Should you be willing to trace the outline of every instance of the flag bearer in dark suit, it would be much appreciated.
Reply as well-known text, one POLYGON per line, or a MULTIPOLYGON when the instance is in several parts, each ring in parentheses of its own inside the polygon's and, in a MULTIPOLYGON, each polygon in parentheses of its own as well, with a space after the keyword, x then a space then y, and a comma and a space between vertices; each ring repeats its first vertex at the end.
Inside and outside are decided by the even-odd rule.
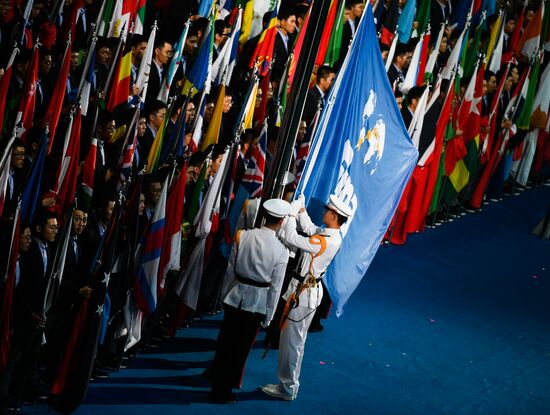
POLYGON ((37 372, 38 360, 43 338, 46 321, 44 314, 44 300, 48 277, 50 273, 53 260, 49 245, 54 242, 57 234, 57 220, 51 212, 39 212, 35 227, 34 237, 27 252, 22 252, 19 259, 20 271, 20 278, 15 292, 14 313, 14 331, 11 342, 12 346, 8 360, 7 366, 2 376, 1 388, 7 391, 11 383, 15 393, 14 397, 17 405, 24 396, 26 401, 33 402, 39 395, 37 372))
POLYGON ((213 385, 208 399, 217 403, 232 403, 237 402, 231 390, 240 386, 246 360, 260 327, 267 327, 273 317, 280 293, 289 256, 287 248, 277 237, 276 232, 290 209, 290 203, 280 199, 271 199, 264 203, 266 224, 262 227, 238 233, 231 254, 222 292, 224 299, 224 317, 218 338, 216 353, 208 375, 213 385))

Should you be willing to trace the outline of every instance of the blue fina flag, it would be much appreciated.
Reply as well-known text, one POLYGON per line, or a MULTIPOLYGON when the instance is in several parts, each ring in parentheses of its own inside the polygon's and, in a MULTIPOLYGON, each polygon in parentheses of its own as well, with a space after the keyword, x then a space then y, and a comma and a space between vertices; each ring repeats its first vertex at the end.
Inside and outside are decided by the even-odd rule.
POLYGON ((333 192, 349 205, 354 214, 342 228, 343 244, 327 272, 326 284, 336 308, 337 316, 341 315, 343 307, 365 274, 382 240, 417 161, 418 153, 405 127, 391 89, 379 49, 371 5, 364 14, 347 57, 343 64, 320 120, 296 195, 304 193, 307 209, 315 223, 320 223, 323 215, 323 206, 333 192))

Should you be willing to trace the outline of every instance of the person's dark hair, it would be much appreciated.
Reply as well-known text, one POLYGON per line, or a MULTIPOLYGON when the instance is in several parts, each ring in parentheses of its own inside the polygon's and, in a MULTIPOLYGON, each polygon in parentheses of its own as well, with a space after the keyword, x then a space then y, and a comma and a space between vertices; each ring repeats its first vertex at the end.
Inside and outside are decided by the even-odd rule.
POLYGON ((48 210, 44 209, 40 209, 37 213, 34 220, 35 231, 38 226, 42 227, 47 224, 47 221, 51 219, 56 219, 56 215, 52 212, 48 210))
POLYGON ((212 160, 214 160, 218 158, 219 156, 224 154, 225 152, 225 146, 219 144, 215 144, 212 150, 212 160))
POLYGON ((154 114, 158 112, 160 110, 167 107, 165 103, 159 100, 155 100, 147 104, 146 107, 145 112, 147 120, 149 120, 149 116, 154 114))
POLYGON ((392 59, 396 60, 397 57, 406 55, 410 50, 410 48, 408 44, 400 43, 399 42, 396 46, 394 58, 392 59))
POLYGON ((296 5, 294 10, 297 18, 305 18, 310 6, 307 4, 299 4, 297 5, 296 5))
POLYGON ((493 72, 489 70, 486 70, 484 74, 484 79, 487 81, 489 81, 492 76, 495 76, 496 78, 496 74, 493 72))
POLYGON ((154 49, 160 48, 161 49, 166 43, 170 43, 164 38, 160 37, 156 39, 155 38, 154 49))
POLYGON ((387 44, 380 42, 379 43, 379 47, 381 52, 385 52, 390 50, 390 48, 387 44))
POLYGON ((424 92, 425 87, 423 86, 417 86, 410 89, 407 95, 407 103, 411 103, 413 99, 420 99, 420 98, 424 92))
POLYGON ((257 136, 257 134, 255 130, 253 129, 246 129, 241 135, 241 143, 249 143, 249 144, 253 142, 257 136))
POLYGON ((350 8, 358 4, 361 4, 365 2, 362 0, 348 0, 346 1, 346 5, 349 9, 350 8))
POLYGON ((131 36, 130 45, 133 48, 137 47, 140 43, 148 41, 141 35, 135 34, 131 36))
POLYGON ((399 98, 403 97, 403 93, 400 90, 396 89, 395 93, 394 91, 394 96, 395 98, 399 98))
POLYGON ((264 214, 265 221, 265 225, 274 225, 278 224, 281 220, 281 218, 278 218, 271 215, 266 212, 264 214))
POLYGON ((210 23, 208 19, 204 17, 200 17, 192 23, 192 27, 195 31, 195 35, 198 35, 198 32, 201 31, 204 33, 207 29, 207 28, 210 23))
POLYGON ((295 14, 294 10, 287 8, 280 10, 277 17, 278 17, 279 20, 286 20, 291 16, 295 16, 295 14))
POLYGON ((332 67, 325 65, 323 65, 319 67, 317 71, 317 82, 322 79, 326 79, 329 75, 335 73, 334 69, 332 67))
POLYGON ((26 146, 24 142, 19 138, 16 138, 13 143, 13 144, 12 148, 21 147, 26 148, 26 146))
POLYGON ((102 110, 99 114, 98 119, 98 126, 102 126, 102 127, 111 122, 115 120, 115 119, 114 115, 110 112, 106 110, 102 110))
POLYGON ((193 153, 189 159, 189 163, 188 161, 189 166, 197 167, 202 165, 206 159, 207 155, 205 152, 198 151, 194 153, 193 153))
POLYGON ((337 217, 337 221, 340 226, 344 225, 347 222, 348 218, 335 212, 337 217))
POLYGON ((224 34, 223 33, 225 29, 227 26, 225 20, 216 20, 214 26, 214 33, 220 36, 224 34))

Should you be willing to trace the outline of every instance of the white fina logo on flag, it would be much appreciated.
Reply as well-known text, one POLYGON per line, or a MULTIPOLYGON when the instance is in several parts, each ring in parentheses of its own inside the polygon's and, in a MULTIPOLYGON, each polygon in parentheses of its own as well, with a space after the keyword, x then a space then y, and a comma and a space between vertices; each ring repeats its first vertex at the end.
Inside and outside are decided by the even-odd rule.
MULTIPOLYGON (((360 131, 355 150, 360 153, 363 143, 366 150, 363 160, 363 164, 367 165, 370 170, 369 174, 372 175, 375 173, 378 163, 383 156, 385 141, 385 124, 382 115, 373 116, 376 106, 376 96, 375 91, 371 90, 363 111, 362 127, 360 131)), ((354 216, 357 206, 357 198, 349 171, 354 157, 355 151, 349 138, 345 143, 341 165, 339 171, 338 181, 334 193, 352 208, 352 217, 342 226, 341 231, 342 235, 345 236, 354 216)))
POLYGON ((372 117, 376 108, 377 94, 371 89, 367 102, 364 107, 362 127, 360 131, 359 138, 356 147, 357 151, 360 151, 362 146, 366 140, 367 151, 364 157, 363 163, 370 167, 370 175, 375 173, 377 166, 383 155, 385 142, 385 124, 381 114, 379 114, 375 117, 372 117), (376 153, 376 158, 372 158, 376 153))

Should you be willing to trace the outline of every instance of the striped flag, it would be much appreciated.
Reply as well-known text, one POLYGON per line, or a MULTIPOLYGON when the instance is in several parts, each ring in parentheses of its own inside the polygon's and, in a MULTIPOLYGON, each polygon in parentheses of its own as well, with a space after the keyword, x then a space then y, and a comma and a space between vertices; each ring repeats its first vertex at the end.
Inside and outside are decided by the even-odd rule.
POLYGON ((183 219, 186 178, 186 165, 184 164, 175 183, 172 187, 168 196, 166 207, 166 225, 163 239, 159 270, 160 275, 158 283, 159 290, 163 290, 165 285, 165 280, 167 273, 171 270, 179 270, 181 249, 181 226, 183 219))
POLYGON ((76 95, 80 97, 80 102, 81 112, 82 116, 86 116, 89 104, 92 85, 96 84, 95 63, 96 47, 97 39, 93 38, 85 63, 81 81, 80 82, 78 95, 76 95))
POLYGON ((261 197, 263 189, 263 185, 265 172, 266 157, 267 139, 267 123, 264 123, 258 144, 254 148, 247 163, 246 169, 242 179, 242 184, 249 194, 251 198, 261 197))
POLYGON ((118 106, 127 103, 130 95, 132 59, 132 53, 130 45, 130 42, 128 42, 117 64, 115 71, 115 75, 108 99, 107 105, 107 109, 112 112, 118 106))
POLYGON ((152 60, 153 58, 154 46, 157 29, 158 29, 155 24, 152 29, 147 42, 147 46, 138 71, 136 82, 136 84, 139 89, 139 94, 140 94, 142 103, 145 103, 145 99, 147 94, 147 89, 152 60))
POLYGON ((58 169, 56 184, 54 192, 57 196, 57 199, 55 207, 59 218, 69 207, 74 201, 75 193, 76 189, 79 164, 81 124, 81 114, 79 109, 69 123, 70 129, 68 126, 61 164, 58 169))
POLYGON ((134 30, 133 33, 136 34, 142 35, 143 33, 145 19, 146 1, 148 0, 137 0, 137 9, 134 26, 134 30))
POLYGON ((135 285, 135 299, 139 309, 146 313, 151 313, 155 311, 157 304, 157 292, 159 268, 165 228, 166 203, 167 199, 168 177, 164 183, 162 189, 160 199, 155 208, 151 222, 143 237, 143 242, 141 248, 141 258, 135 285))
POLYGON ((213 63, 212 68, 212 78, 213 84, 217 86, 222 82, 227 83, 231 78, 234 67, 236 63, 237 54, 239 45, 238 41, 242 23, 242 10, 238 9, 238 14, 232 29, 230 37, 225 43, 217 58, 213 63))
POLYGON ((531 20, 523 32, 515 49, 516 55, 523 55, 530 59, 531 59, 538 50, 540 42, 542 27, 542 23, 544 11, 545 3, 542 3, 535 15, 531 20))

